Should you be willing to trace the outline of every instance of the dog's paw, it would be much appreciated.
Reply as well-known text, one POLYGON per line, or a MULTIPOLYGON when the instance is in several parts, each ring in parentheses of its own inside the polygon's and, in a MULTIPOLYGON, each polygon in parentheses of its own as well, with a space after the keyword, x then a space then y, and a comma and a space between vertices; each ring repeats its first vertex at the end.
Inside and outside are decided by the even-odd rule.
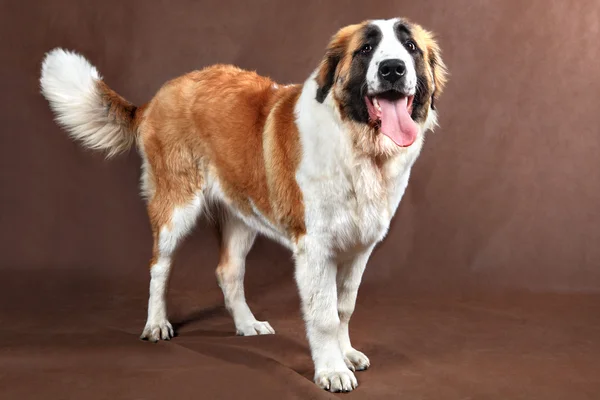
POLYGON ((358 385, 357 380, 352 371, 345 368, 342 370, 326 370, 318 371, 315 375, 315 383, 320 387, 331 392, 349 392, 355 389, 358 385))
POLYGON ((174 337, 174 331, 171 324, 167 320, 161 321, 163 322, 152 324, 147 324, 144 329, 142 335, 141 333, 140 339, 149 341, 153 342, 157 342, 160 340, 169 340, 174 337))
POLYGON ((257 321, 255 320, 236 328, 238 335, 243 336, 249 336, 262 335, 275 334, 275 331, 267 321, 257 321))
POLYGON ((353 371, 362 371, 368 369, 370 366, 370 362, 367 356, 363 353, 355 349, 351 349, 350 351, 345 352, 344 360, 348 368, 353 371))

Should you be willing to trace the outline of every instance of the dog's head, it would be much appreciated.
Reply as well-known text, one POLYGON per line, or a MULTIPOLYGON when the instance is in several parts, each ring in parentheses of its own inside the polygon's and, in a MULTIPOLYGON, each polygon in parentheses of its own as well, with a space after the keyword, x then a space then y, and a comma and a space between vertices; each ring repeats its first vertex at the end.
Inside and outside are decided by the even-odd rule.
POLYGON ((315 99, 323 104, 330 96, 343 119, 361 128, 365 135, 373 136, 367 139, 381 151, 388 153, 395 147, 408 147, 414 143, 419 135, 436 124, 435 111, 436 102, 446 83, 446 68, 441 58, 440 50, 432 34, 421 27, 404 19, 372 20, 342 28, 331 40, 325 56, 318 69, 316 79, 318 87, 315 99))

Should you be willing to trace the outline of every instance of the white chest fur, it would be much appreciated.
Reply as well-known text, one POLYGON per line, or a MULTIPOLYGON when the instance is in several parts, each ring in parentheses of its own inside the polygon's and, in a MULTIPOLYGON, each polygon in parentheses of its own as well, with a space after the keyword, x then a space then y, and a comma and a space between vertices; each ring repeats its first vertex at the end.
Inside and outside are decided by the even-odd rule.
POLYGON ((418 140, 415 144, 382 165, 376 166, 370 158, 358 154, 352 147, 350 136, 325 100, 323 104, 315 102, 311 80, 309 79, 296 107, 297 119, 303 151, 303 156, 296 177, 303 194, 307 233, 334 252, 351 253, 364 249, 383 239, 387 232, 391 220, 406 189, 411 168, 421 149, 422 141, 418 140))

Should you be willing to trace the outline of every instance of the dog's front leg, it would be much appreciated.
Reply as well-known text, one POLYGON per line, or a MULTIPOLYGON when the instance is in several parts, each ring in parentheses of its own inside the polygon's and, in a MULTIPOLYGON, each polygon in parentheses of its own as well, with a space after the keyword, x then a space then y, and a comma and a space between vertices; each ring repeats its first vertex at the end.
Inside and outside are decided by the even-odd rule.
POLYGON ((296 252, 296 266, 295 275, 302 303, 302 308, 307 334, 315 369, 314 382, 322 388, 333 392, 350 391, 357 387, 357 381, 353 373, 347 367, 339 344, 338 337, 340 326, 340 320, 337 307, 337 293, 336 280, 337 266, 330 252, 316 240, 304 237, 301 246, 296 252))
POLYGON ((367 356, 361 352, 352 347, 349 332, 349 322, 354 310, 358 291, 366 265, 373 249, 373 246, 340 264, 337 277, 338 312, 340 319, 339 343, 347 365, 350 369, 360 371, 369 368, 370 362, 367 356))

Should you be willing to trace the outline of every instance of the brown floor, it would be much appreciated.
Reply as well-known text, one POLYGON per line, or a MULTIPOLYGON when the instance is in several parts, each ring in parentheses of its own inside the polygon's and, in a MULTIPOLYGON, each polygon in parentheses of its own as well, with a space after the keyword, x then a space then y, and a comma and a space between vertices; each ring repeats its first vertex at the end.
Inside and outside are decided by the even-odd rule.
MULTIPOLYGON (((235 337, 231 319, 221 305, 218 289, 205 291, 179 290, 183 280, 176 278, 170 299, 172 320, 178 329, 178 337, 169 342, 154 344, 137 340, 144 323, 145 299, 143 279, 122 278, 112 293, 85 285, 60 270, 56 275, 36 274, 36 286, 28 278, 5 281, 2 287, 4 307, 0 311, 0 399, 235 399, 334 398, 311 383, 312 367, 297 306, 298 301, 291 274, 282 277, 276 286, 250 289, 251 304, 258 316, 269 320, 278 333, 273 336, 235 337), (29 295, 35 287, 36 296, 29 295)), ((546 295, 459 296, 455 295, 393 294, 387 287, 368 285, 361 291, 358 309, 352 322, 352 333, 356 347, 368 354, 372 362, 372 369, 358 374, 359 388, 350 394, 336 396, 359 399, 599 399, 600 392, 600 296, 546 295)))

